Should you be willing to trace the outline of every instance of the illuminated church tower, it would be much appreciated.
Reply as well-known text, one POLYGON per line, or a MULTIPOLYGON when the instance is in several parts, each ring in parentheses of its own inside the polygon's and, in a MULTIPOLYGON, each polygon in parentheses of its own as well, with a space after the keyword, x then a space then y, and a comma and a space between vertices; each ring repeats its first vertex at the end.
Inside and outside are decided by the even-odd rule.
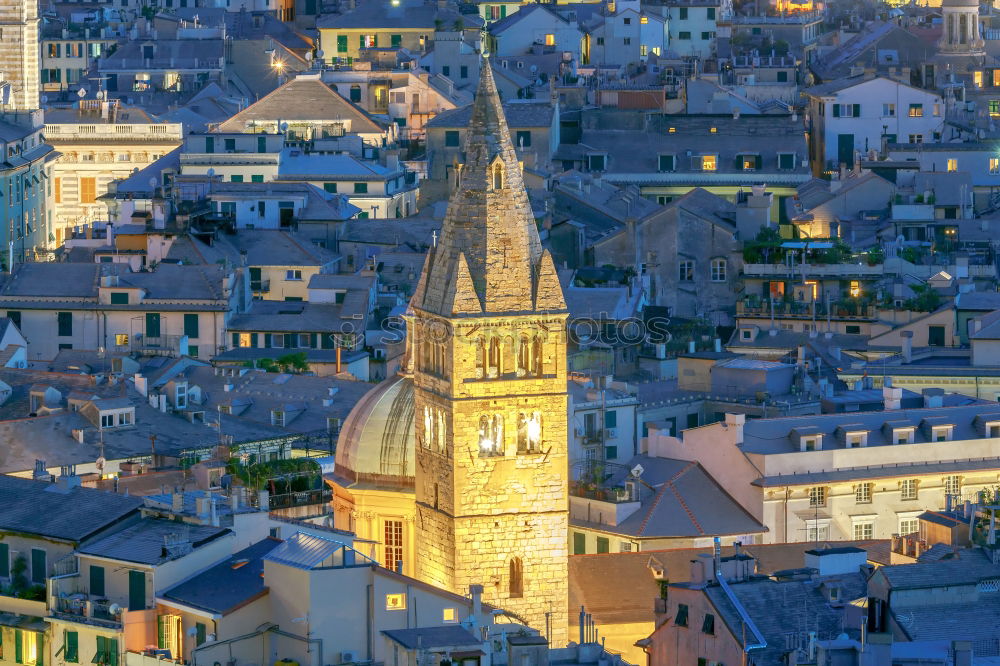
POLYGON ((417 578, 463 594, 471 584, 483 584, 485 601, 512 612, 536 628, 548 631, 553 646, 564 646, 567 636, 568 476, 567 449, 566 306, 551 255, 542 247, 489 63, 485 61, 464 146, 464 154, 440 236, 429 255, 411 303, 409 326, 414 388, 416 451, 415 469, 417 578))

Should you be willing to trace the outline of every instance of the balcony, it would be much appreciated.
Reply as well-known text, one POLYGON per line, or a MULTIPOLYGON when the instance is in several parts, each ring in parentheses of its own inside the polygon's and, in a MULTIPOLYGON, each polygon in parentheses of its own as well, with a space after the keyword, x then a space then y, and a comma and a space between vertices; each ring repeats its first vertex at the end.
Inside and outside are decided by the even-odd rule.
POLYGON ((270 280, 252 280, 250 284, 250 288, 252 292, 257 293, 264 293, 270 291, 270 280))
POLYGON ((875 279, 881 277, 884 272, 884 267, 878 264, 873 266, 864 263, 818 264, 812 264, 789 266, 783 263, 777 264, 769 264, 751 263, 744 265, 743 271, 745 276, 752 277, 764 277, 811 278, 841 278, 858 277, 875 279))
POLYGON ((108 628, 121 629, 123 625, 122 618, 125 610, 120 606, 106 599, 91 599, 90 595, 79 592, 64 596, 55 597, 52 609, 52 615, 62 620, 71 621, 108 628))
POLYGON ((119 124, 103 123, 100 118, 94 118, 94 125, 83 122, 76 124, 46 124, 45 136, 54 144, 66 141, 81 142, 158 142, 179 143, 183 140, 182 125, 178 123, 151 124, 143 125, 123 123, 119 124))
POLYGON ((828 304, 817 302, 813 303, 777 301, 773 303, 743 300, 736 303, 736 317, 769 318, 773 315, 777 319, 825 319, 829 315, 832 319, 841 320, 872 321, 876 320, 876 309, 874 305, 845 305, 837 303, 828 304))

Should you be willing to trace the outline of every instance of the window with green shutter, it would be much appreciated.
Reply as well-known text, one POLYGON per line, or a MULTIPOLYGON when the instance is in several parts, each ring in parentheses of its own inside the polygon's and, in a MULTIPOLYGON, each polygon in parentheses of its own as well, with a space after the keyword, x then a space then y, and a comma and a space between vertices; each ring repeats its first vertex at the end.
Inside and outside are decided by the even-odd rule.
POLYGON ((161 336, 160 321, 160 313, 147 313, 145 316, 145 334, 147 338, 158 338, 161 336))
POLYGON ((254 183, 263 183, 264 181, 264 176, 261 174, 253 174, 255 175, 251 175, 251 182, 254 183))
POLYGON ((324 190, 329 193, 337 193, 337 183, 333 183, 327 182, 329 183, 324 183, 324 190))
POLYGON ((573 554, 586 554, 586 533, 574 532, 573 535, 573 554))
POLYGON ((47 577, 47 552, 43 549, 31 548, 31 582, 39 584, 44 584, 47 577))
POLYGON ((0 543, 0 577, 5 578, 10 577, 10 564, 9 545, 5 543, 0 543))
POLYGON ((112 292, 110 295, 110 303, 113 305, 127 305, 129 302, 128 292, 112 292))
POLYGON ((72 312, 57 312, 57 334, 61 337, 71 337, 73 334, 73 329, 72 312))
POLYGON ((604 415, 605 427, 608 428, 613 428, 617 427, 617 410, 607 410, 604 415))
POLYGON ((196 623, 195 628, 196 632, 195 639, 196 645, 200 646, 206 641, 207 633, 206 629, 206 625, 202 623, 196 623))
POLYGON ((266 152, 267 148, 267 144, 266 137, 260 136, 262 137, 258 137, 257 144, 257 152, 262 153, 266 152))
POLYGON ((105 570, 103 566, 94 565, 90 565, 89 570, 89 595, 99 598, 105 596, 105 570))
POLYGON ((402 38, 402 34, 391 34, 390 37, 390 43, 391 47, 397 47, 401 46, 402 38))
POLYGON ((783 153, 779 155, 779 169, 784 170, 790 170, 794 169, 794 154, 790 153, 783 153))
POLYGON ((230 180, 234 183, 240 183, 244 182, 244 176, 242 175, 236 174, 232 174, 230 180))
POLYGON ((605 446, 605 460, 613 460, 617 459, 618 455, 617 450, 617 446, 605 446))
POLYGON ((74 631, 64 630, 64 644, 63 661, 70 663, 79 663, 78 632, 74 631))
POLYGON ((674 155, 659 155, 659 171, 664 172, 670 172, 674 170, 674 155))
POLYGON ((14 629, 15 643, 15 652, 14 657, 17 664, 24 664, 24 658, 23 631, 18 629, 14 629))
POLYGON ((600 554, 601 553, 609 553, 609 539, 606 537, 597 537, 596 542, 596 552, 600 554))
POLYGON ((140 610, 144 610, 146 605, 146 580, 144 571, 129 570, 128 575, 128 610, 133 611, 140 610))
POLYGON ((199 338, 199 315, 196 313, 186 313, 183 318, 184 334, 190 338, 199 338))
POLYGON ((337 35, 337 53, 346 53, 348 50, 348 37, 345 35, 337 35))
POLYGON ((368 183, 354 183, 354 194, 363 194, 368 192, 368 183))

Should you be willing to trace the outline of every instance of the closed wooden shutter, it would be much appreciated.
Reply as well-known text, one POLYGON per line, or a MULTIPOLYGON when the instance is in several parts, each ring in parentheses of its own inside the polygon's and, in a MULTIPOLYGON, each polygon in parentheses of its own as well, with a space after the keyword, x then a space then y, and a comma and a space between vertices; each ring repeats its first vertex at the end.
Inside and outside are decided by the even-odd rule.
POLYGON ((85 204, 90 203, 94 203, 96 199, 96 179, 92 177, 84 177, 80 179, 80 202, 85 204))

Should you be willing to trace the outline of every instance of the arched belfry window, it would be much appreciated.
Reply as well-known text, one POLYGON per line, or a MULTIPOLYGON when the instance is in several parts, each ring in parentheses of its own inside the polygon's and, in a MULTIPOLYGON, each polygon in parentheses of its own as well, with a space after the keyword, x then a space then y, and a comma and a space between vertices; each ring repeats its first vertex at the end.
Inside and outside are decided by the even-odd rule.
POLYGON ((509 568, 508 593, 509 598, 519 598, 523 597, 524 582, 523 579, 523 565, 522 560, 518 557, 514 557, 510 559, 509 568))
POLYGON ((501 164, 498 162, 494 164, 492 171, 493 177, 493 190, 500 190, 503 186, 503 169, 501 164))

